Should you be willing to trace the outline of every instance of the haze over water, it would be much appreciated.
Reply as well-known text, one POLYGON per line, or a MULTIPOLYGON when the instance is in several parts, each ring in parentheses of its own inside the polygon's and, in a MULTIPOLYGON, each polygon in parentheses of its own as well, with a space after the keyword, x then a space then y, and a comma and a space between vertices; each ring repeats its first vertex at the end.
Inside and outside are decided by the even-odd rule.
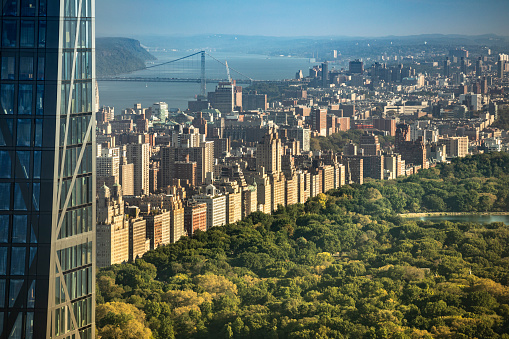
MULTIPOLYGON (((200 91, 200 83, 175 83, 99 81, 100 106, 113 106, 118 115, 122 109, 133 107, 134 103, 142 103, 142 107, 148 107, 157 102, 162 101, 168 103, 170 108, 178 108, 186 110, 188 101, 193 100, 200 91)), ((277 80, 293 78, 299 69, 303 71, 304 76, 308 75, 308 70, 317 63, 310 63, 308 58, 297 58, 285 56, 276 57, 253 54, 238 54, 214 52, 209 52, 212 56, 222 62, 227 61, 230 68, 234 69, 256 80, 277 80)), ((137 77, 165 77, 188 78, 199 78, 200 70, 199 55, 185 62, 181 61, 170 67, 155 68, 133 72, 128 76, 137 77)), ((207 56, 206 62, 207 78, 226 78, 226 68, 207 56)), ((176 59, 193 53, 191 52, 170 52, 150 52, 159 59, 153 63, 157 64, 176 59)), ((206 91, 214 91, 216 84, 208 82, 206 91)), ((232 70, 231 75, 233 79, 243 78, 232 70)))

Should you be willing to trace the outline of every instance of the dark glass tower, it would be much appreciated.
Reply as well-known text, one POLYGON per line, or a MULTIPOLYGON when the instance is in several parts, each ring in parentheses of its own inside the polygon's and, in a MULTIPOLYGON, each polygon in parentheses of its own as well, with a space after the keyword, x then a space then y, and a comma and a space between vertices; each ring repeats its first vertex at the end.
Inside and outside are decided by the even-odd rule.
POLYGON ((0 338, 94 338, 95 282, 95 115, 94 0, 3 0, 0 24, 0 205, 0 338))

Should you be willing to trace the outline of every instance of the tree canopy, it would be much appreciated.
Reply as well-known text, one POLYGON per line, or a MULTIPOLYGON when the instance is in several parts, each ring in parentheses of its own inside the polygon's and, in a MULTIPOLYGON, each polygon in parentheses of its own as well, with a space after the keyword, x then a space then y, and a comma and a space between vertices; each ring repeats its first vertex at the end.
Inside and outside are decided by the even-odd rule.
POLYGON ((492 154, 462 159, 395 181, 373 181, 363 185, 346 186, 311 199, 307 203, 281 207, 271 215, 256 212, 237 223, 212 229, 149 252, 135 262, 102 269, 97 276, 98 294, 97 327, 102 338, 115 338, 120 328, 139 337, 152 334, 156 338, 466 338, 509 338, 509 228, 500 222, 486 225, 465 222, 425 222, 402 218, 397 214, 409 210, 422 211, 458 207, 479 210, 482 203, 487 210, 504 210, 507 205, 507 173, 509 158, 508 154, 492 154), (129 329, 122 325, 135 322, 129 329))

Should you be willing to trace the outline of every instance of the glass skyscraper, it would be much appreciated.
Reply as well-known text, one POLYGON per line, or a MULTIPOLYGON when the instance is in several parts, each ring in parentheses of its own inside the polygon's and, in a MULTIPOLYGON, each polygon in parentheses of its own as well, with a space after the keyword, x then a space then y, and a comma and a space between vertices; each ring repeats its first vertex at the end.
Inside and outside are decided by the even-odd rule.
POLYGON ((0 338, 94 338, 95 278, 95 85, 94 0, 3 0, 0 24, 1 49, 0 92, 0 338))

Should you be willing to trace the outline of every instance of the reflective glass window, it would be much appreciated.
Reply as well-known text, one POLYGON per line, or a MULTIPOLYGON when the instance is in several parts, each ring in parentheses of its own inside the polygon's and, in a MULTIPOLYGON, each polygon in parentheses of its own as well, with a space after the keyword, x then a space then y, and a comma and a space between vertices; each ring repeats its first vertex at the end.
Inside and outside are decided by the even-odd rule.
POLYGON ((10 183, 0 183, 0 210, 9 210, 10 208, 10 195, 11 187, 10 183))
POLYGON ((39 26, 38 43, 38 47, 45 47, 46 43, 46 21, 39 21, 39 26))
POLYGON ((47 6, 46 7, 47 1, 45 0, 39 0, 39 16, 46 16, 46 12, 47 6))
POLYGON ((0 128, 0 146, 4 146, 9 145, 9 147, 12 143, 13 122, 13 119, 0 119, 0 124, 2 124, 4 128, 0 128))
POLYGON ((19 178, 29 178, 30 176, 30 152, 28 151, 17 151, 16 154, 18 159, 18 163, 16 165, 16 177, 19 178))
POLYGON ((5 47, 16 47, 17 33, 17 21, 11 20, 4 20, 3 22, 2 37, 2 46, 5 47))
POLYGON ((25 273, 25 258, 26 248, 24 247, 13 247, 12 249, 11 260, 11 270, 10 274, 13 275, 24 275, 25 273))
POLYGON ((32 113, 32 93, 33 85, 21 84, 19 85, 18 100, 18 114, 23 115, 31 115, 32 113))
POLYGON ((21 3, 21 16, 35 16, 36 12, 36 1, 34 0, 22 0, 21 3))
MULTIPOLYGON (((6 288, 6 280, 4 279, 0 279, 0 308, 2 308, 5 306, 6 288)), ((3 315, 3 313, 0 313, 0 315, 4 316, 3 315)), ((1 326, 0 329, 1 331, 1 326)))
POLYGON ((21 312, 19 313, 18 314, 16 320, 12 329, 9 336, 9 339, 21 339, 22 333, 22 319, 23 313, 21 312))
POLYGON ((32 192, 33 198, 33 207, 35 211, 37 211, 39 210, 40 192, 40 183, 33 183, 33 194, 32 192))
POLYGON ((12 84, 2 84, 0 88, 0 101, 1 107, 3 111, 3 114, 13 114, 14 110, 14 85, 12 84))
POLYGON ((7 252, 8 248, 6 247, 0 247, 0 275, 6 275, 7 273, 7 252))
POLYGON ((31 339, 33 338, 34 330, 34 313, 32 312, 27 312, 26 320, 25 339, 31 339))
POLYGON ((11 178, 11 159, 8 151, 0 151, 0 178, 11 178))
POLYGON ((9 307, 13 307, 21 289, 23 282, 23 280, 17 279, 11 279, 10 281, 9 294, 9 307))
POLYGON ((35 280, 33 280, 30 287, 28 291, 27 302, 27 307, 31 308, 35 307, 35 280))
POLYGON ((3 15, 6 16, 16 16, 17 14, 17 5, 18 1, 16 0, 7 0, 4 2, 3 9, 3 15))
POLYGON ((42 142, 43 124, 43 120, 41 119, 36 119, 35 122, 35 126, 34 145, 36 147, 42 147, 42 142))
POLYGON ((36 233, 38 228, 38 216, 34 215, 32 217, 32 222, 30 239, 30 243, 35 244, 37 243, 36 233))
POLYGON ((17 146, 30 146, 31 134, 31 120, 29 119, 18 119, 17 122, 17 146))
POLYGON ((33 177, 35 179, 40 179, 41 173, 41 151, 35 151, 33 152, 34 156, 33 177))
POLYGON ((17 183, 15 184, 14 201, 14 210, 27 210, 27 209, 23 195, 21 189, 21 185, 26 191, 27 187, 27 183, 17 183))
POLYGON ((35 111, 36 115, 43 115, 44 111, 44 85, 37 85, 37 95, 36 100, 35 111))
POLYGON ((32 20, 21 20, 20 46, 21 47, 34 47, 35 39, 35 22, 32 20))
POLYGON ((14 215, 13 218, 13 225, 12 242, 15 243, 26 243, 27 235, 27 215, 14 215))
POLYGON ((9 56, 4 56, 3 58, 2 56, 1 75, 1 79, 4 80, 14 80, 15 78, 15 57, 9 56))
POLYGON ((7 215, 0 215, 0 243, 7 243, 9 234, 8 235, 9 229, 9 216, 7 215))
POLYGON ((34 78, 34 58, 32 57, 20 57, 20 63, 19 80, 33 80, 34 78))
MULTIPOLYGON (((38 57, 38 63, 37 76, 37 80, 44 80, 45 68, 45 58, 43 57, 38 57)), ((42 86, 41 84, 40 86, 42 86)))
POLYGON ((37 253, 37 247, 30 247, 30 252, 29 265, 30 267, 33 263, 37 253))

